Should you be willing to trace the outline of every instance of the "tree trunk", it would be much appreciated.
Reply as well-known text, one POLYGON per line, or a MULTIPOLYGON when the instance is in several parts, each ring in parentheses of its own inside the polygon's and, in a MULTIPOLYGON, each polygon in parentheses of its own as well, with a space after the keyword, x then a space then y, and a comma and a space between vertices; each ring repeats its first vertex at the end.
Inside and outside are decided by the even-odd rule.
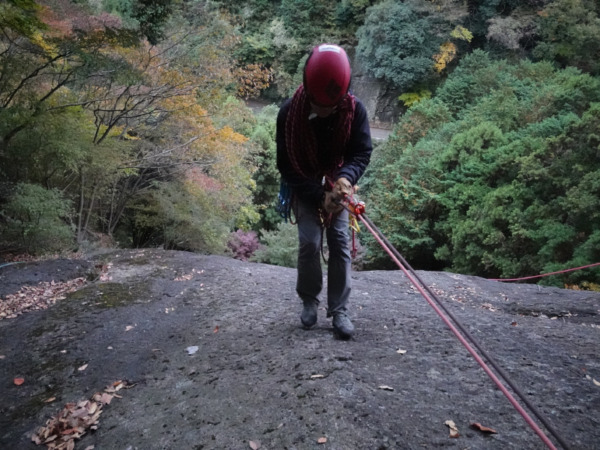
POLYGON ((95 200, 95 196, 97 191, 98 185, 97 181, 94 185, 91 197, 89 206, 87 210, 87 214, 85 219, 85 223, 83 227, 82 234, 82 238, 87 234, 90 217, 91 217, 95 200))
POLYGON ((80 199, 78 213, 77 236, 77 242, 79 245, 82 241, 82 229, 83 217, 84 201, 85 201, 84 197, 85 175, 82 167, 79 169, 80 175, 80 199))

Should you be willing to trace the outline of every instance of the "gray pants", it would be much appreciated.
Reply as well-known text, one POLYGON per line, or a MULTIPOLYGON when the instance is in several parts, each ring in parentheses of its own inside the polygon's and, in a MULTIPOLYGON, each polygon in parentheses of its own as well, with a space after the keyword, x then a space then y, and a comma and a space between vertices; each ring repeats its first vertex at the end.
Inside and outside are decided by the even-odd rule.
MULTIPOLYGON (((298 274, 296 290, 303 302, 319 302, 318 297, 322 289, 323 283, 321 264, 321 240, 322 236, 320 219, 317 209, 313 206, 298 200, 296 215, 299 237, 298 274)), ((345 312, 351 289, 351 259, 348 241, 348 211, 344 210, 332 220, 331 226, 325 230, 325 234, 329 250, 327 281, 328 316, 338 312, 345 312)))

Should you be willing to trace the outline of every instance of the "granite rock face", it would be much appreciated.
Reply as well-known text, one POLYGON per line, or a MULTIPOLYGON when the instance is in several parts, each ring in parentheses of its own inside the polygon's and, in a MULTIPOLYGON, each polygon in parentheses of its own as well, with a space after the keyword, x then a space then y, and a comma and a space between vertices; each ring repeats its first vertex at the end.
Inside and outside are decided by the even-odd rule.
MULTIPOLYGON (((261 449, 414 449, 442 447, 456 449, 540 449, 547 448, 401 271, 354 272, 350 314, 357 331, 350 341, 337 340, 325 311, 320 309, 317 325, 306 331, 298 320, 302 306, 295 293, 296 270, 219 257, 163 250, 120 250, 87 260, 16 265, 0 269, 13 287, 54 277, 59 267, 66 278, 81 276, 82 268, 92 280, 84 287, 48 309, 0 321, 0 448, 35 449, 30 435, 66 403, 86 399, 118 379, 134 384, 104 408, 97 431, 86 433, 77 448, 120 449, 243 449, 260 444, 261 449), (498 431, 491 435, 471 428, 475 422, 498 431), (450 439, 449 419, 457 425, 459 437, 450 439), (16 376, 26 379, 20 387, 12 383, 16 376)), ((600 441, 600 315, 600 293, 502 283, 449 273, 417 272, 444 305, 499 364, 573 449, 595 449, 600 441)))

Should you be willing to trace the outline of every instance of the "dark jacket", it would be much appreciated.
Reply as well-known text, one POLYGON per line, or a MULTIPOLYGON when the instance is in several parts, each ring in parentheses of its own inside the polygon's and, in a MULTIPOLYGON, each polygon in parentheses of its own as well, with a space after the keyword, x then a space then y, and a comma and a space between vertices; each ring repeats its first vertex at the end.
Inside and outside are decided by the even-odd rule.
MULTIPOLYGON (((343 164, 337 173, 337 178, 343 177, 349 180, 351 184, 355 185, 363 174, 370 161, 372 146, 369 124, 366 109, 357 98, 354 116, 351 128, 351 135, 345 151, 343 164)), ((283 180, 287 182, 297 196, 318 206, 323 198, 324 188, 319 180, 305 178, 295 172, 290 162, 286 149, 285 128, 287 115, 290 107, 291 99, 289 99, 281 106, 277 119, 276 139, 277 147, 277 166, 283 180)), ((323 161, 327 161, 327 153, 331 139, 334 135, 332 128, 336 122, 335 113, 325 118, 316 117, 310 120, 316 137, 319 155, 323 155, 323 161)), ((323 167, 323 172, 329 171, 327 167, 323 167)))

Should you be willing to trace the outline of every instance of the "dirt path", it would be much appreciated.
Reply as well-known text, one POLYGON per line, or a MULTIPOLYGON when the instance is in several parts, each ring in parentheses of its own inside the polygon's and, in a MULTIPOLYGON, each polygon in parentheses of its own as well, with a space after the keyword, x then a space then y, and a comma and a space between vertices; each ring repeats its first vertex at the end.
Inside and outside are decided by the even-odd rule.
MULTIPOLYGON (((426 448, 475 449, 544 449, 544 445, 407 280, 398 272, 355 272, 351 314, 358 332, 351 341, 336 340, 323 310, 316 328, 307 332, 299 326, 299 305, 294 292, 295 270, 237 261, 229 258, 157 250, 119 251, 92 261, 66 265, 62 275, 74 277, 90 271, 100 262, 111 264, 103 277, 50 308, 0 322, 0 448, 17 449, 41 448, 30 442, 31 434, 66 403, 87 398, 114 381, 124 379, 137 384, 105 408, 97 431, 85 435, 75 448, 118 449, 249 449, 251 440, 263 449, 416 449, 426 448), (451 439, 445 421, 455 421, 461 437, 451 439), (489 435, 469 427, 475 421, 498 431, 489 435), (24 385, 14 386, 13 377, 24 377, 24 385)), ((524 285, 501 284, 474 277, 420 272, 424 279, 469 330, 499 362, 574 449, 600 449, 600 388, 593 380, 600 381, 600 294, 524 285)), ((51 270, 25 265, 2 268, 0 284, 12 279, 14 284, 51 276, 58 263, 51 270)))

